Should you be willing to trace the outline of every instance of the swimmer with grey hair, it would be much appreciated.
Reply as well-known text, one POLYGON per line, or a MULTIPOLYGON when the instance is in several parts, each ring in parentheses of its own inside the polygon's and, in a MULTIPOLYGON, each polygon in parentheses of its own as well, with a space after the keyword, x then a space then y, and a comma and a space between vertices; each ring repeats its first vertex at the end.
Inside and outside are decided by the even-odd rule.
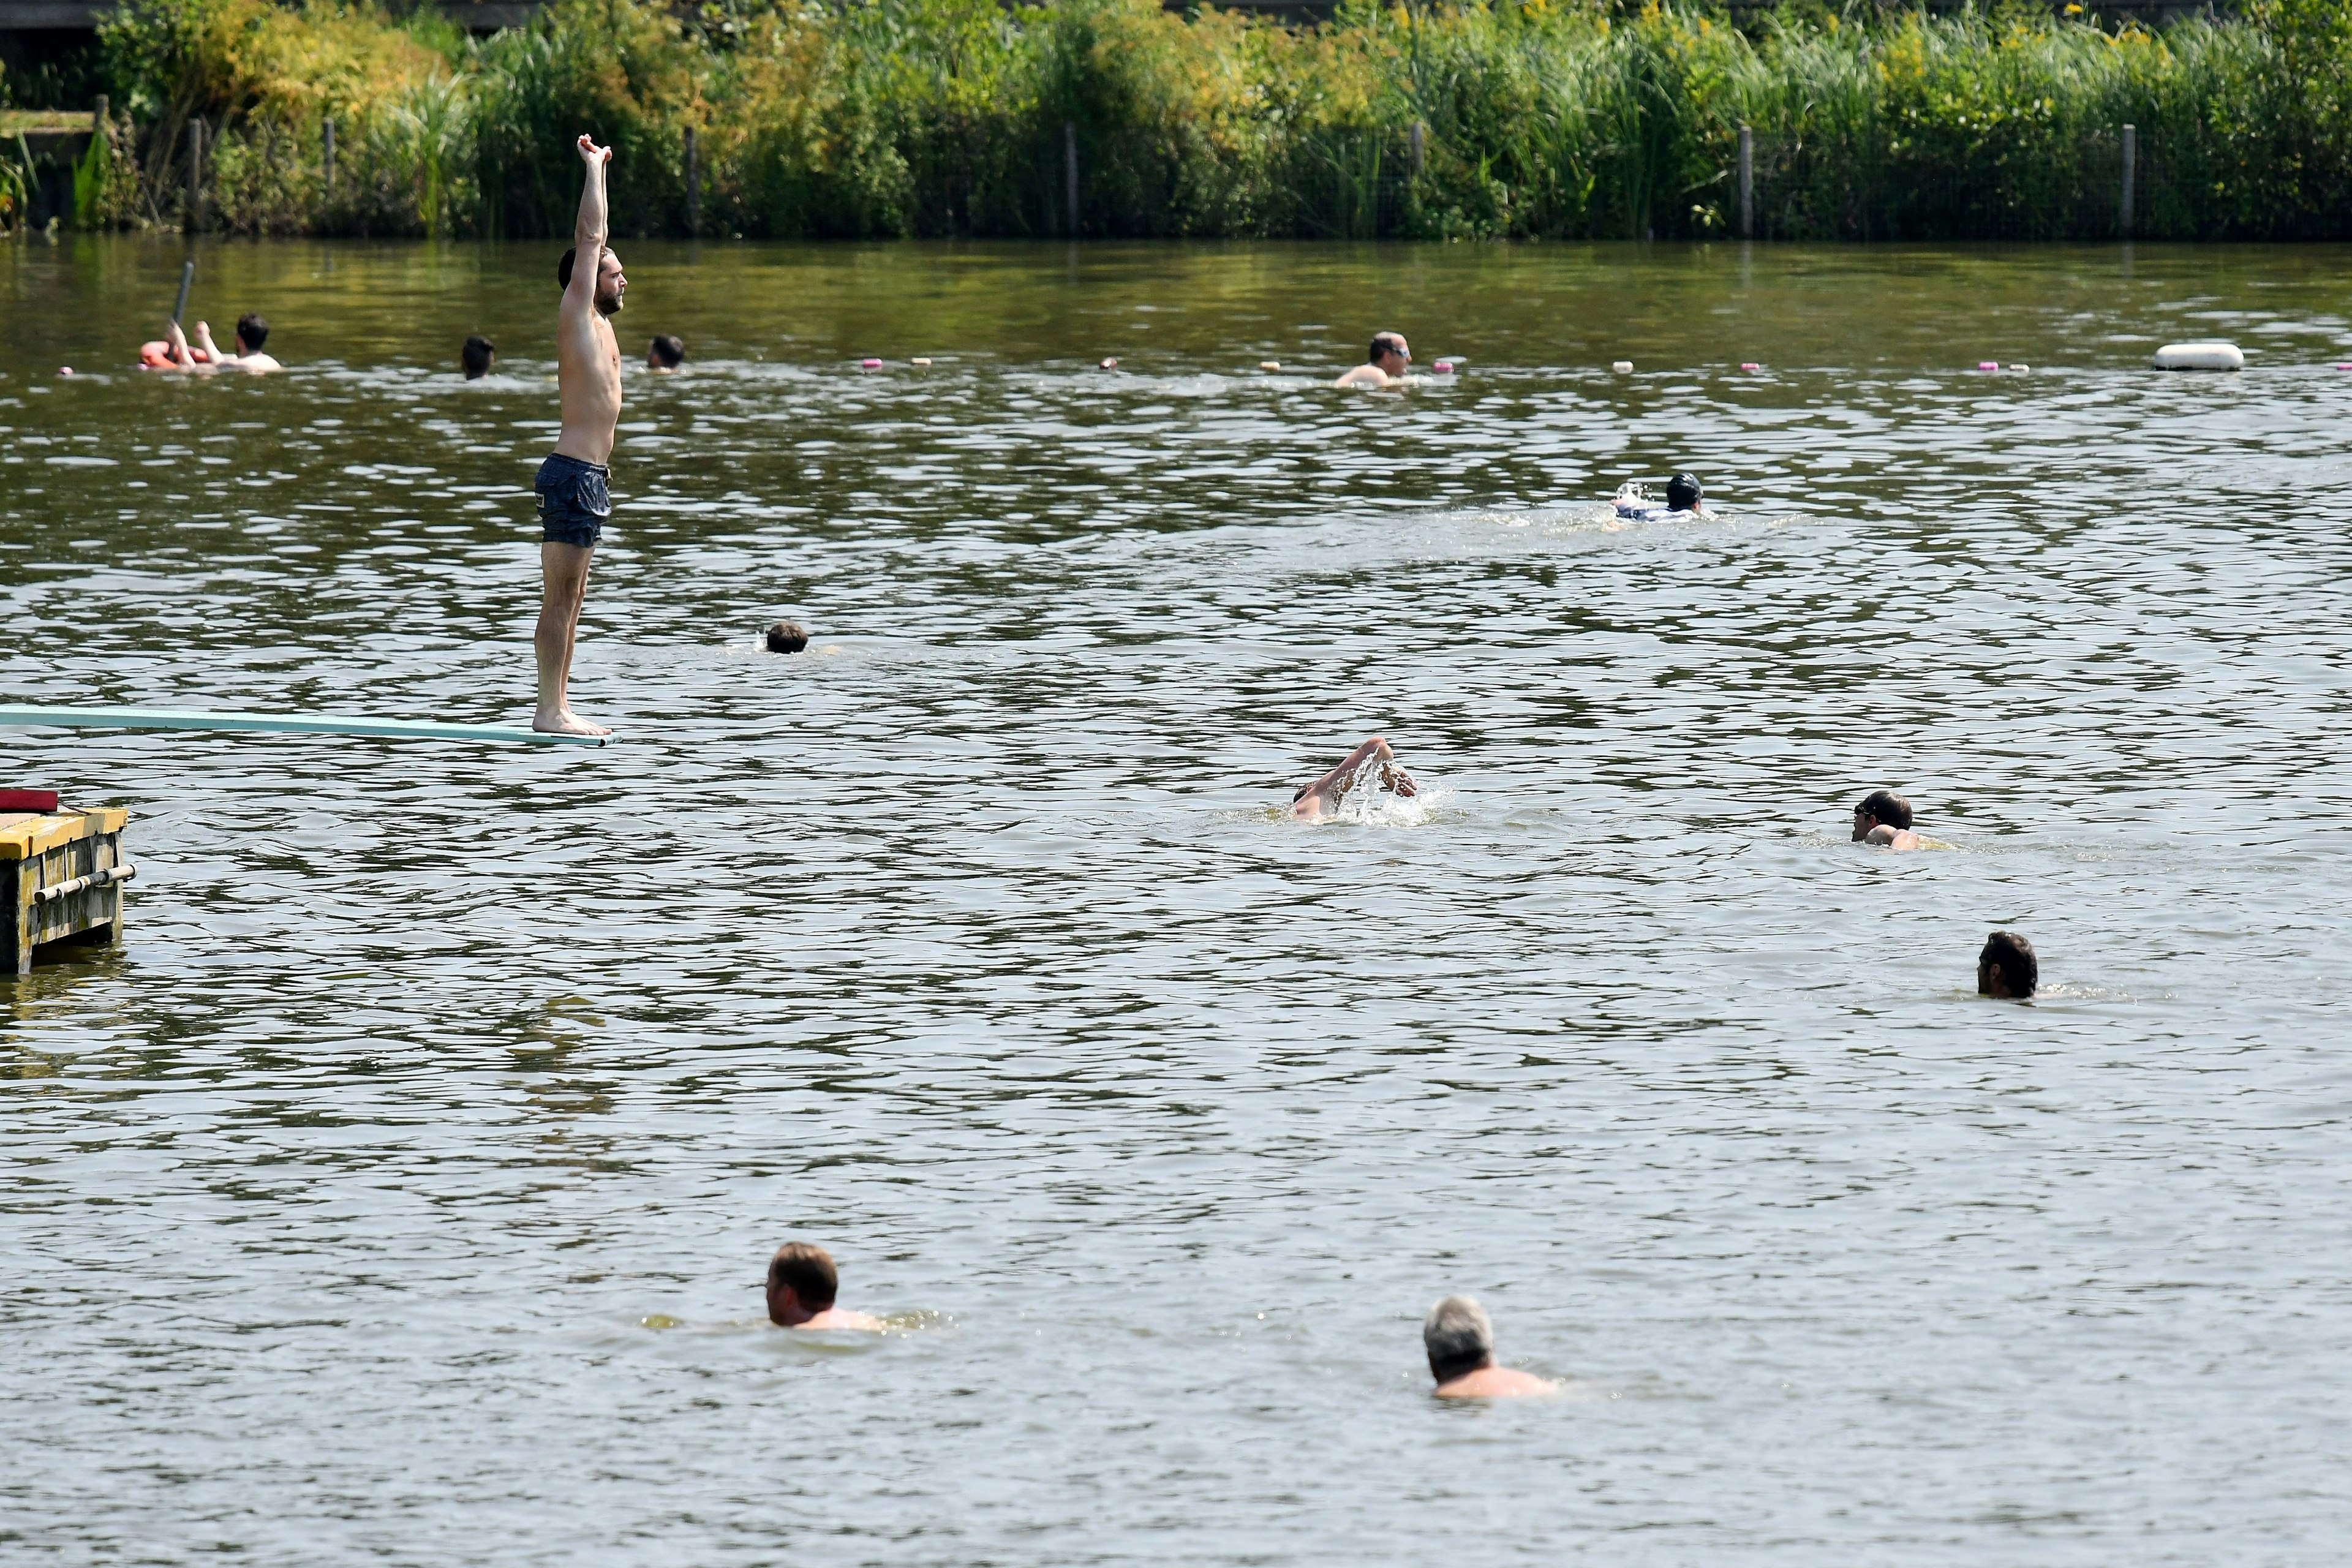
POLYGON ((1486 1310, 1473 1298, 1457 1294, 1440 1300, 1428 1311, 1423 1327, 1424 1347, 1435 1385, 1434 1398, 1501 1398, 1547 1394, 1558 1392, 1558 1384, 1529 1373, 1499 1366, 1494 1361, 1494 1332, 1486 1310))
POLYGON ((1336 816, 1346 795, 1376 771, 1382 785, 1402 799, 1416 795, 1419 787, 1397 760, 1391 745, 1382 738, 1376 736, 1366 741, 1321 778, 1298 788, 1289 810, 1295 820, 1320 820, 1336 816))

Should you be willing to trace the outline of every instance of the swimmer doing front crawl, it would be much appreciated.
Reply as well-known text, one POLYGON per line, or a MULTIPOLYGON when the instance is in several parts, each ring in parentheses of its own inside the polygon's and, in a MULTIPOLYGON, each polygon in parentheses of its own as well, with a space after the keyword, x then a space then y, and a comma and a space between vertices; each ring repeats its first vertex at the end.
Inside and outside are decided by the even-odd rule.
POLYGON ((534 638, 538 672, 537 703, 531 728, 541 732, 604 735, 611 730, 575 716, 568 706, 568 679, 593 553, 611 510, 609 459, 622 401, 620 353, 609 318, 622 310, 627 283, 619 261, 607 247, 606 166, 612 153, 583 133, 575 143, 584 165, 583 189, 575 226, 575 246, 559 260, 557 276, 563 291, 559 311, 558 371, 562 426, 554 449, 539 468, 534 488, 542 526, 543 602, 534 638))
POLYGON ((1641 480, 1627 481, 1612 499, 1612 508, 1621 519, 1647 521, 1663 521, 1679 514, 1712 521, 1714 515, 1705 510, 1703 487, 1696 476, 1687 472, 1676 472, 1667 483, 1664 507, 1657 507, 1641 480))
POLYGON ((1411 798, 1418 793, 1418 786, 1396 758, 1387 741, 1376 736, 1366 741, 1322 778, 1299 787, 1291 805, 1290 816, 1299 820, 1318 820, 1336 816, 1344 797, 1376 770, 1381 784, 1401 798, 1411 798))

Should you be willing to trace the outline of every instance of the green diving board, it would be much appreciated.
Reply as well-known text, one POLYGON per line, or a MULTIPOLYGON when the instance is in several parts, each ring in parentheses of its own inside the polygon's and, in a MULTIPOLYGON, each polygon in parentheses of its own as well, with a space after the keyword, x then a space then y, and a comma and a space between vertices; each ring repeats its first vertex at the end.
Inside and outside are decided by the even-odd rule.
POLYGON ((520 727, 475 724, 455 724, 328 714, 307 715, 131 708, 78 708, 0 705, 0 726, 25 727, 47 726, 349 734, 405 739, 453 740, 534 744, 602 746, 610 737, 541 732, 520 727))

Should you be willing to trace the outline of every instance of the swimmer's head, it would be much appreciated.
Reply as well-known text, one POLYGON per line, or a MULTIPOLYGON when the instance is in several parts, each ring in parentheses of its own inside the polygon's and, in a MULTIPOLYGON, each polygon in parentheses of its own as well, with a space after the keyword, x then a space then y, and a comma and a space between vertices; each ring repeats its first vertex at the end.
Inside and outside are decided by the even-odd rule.
POLYGON ((779 621, 767 629, 765 636, 767 650, 772 653, 797 653, 807 647, 808 637, 804 629, 795 623, 788 621, 779 621))
POLYGON ((239 319, 234 331, 239 354, 255 354, 261 353, 270 330, 269 325, 260 314, 248 312, 239 319))
POLYGON ((773 1256, 769 1266, 765 1289, 771 1319, 778 1323, 787 1323, 786 1310, 793 1305, 809 1313, 819 1313, 833 1308, 839 1289, 836 1268, 824 1247, 798 1242, 785 1244, 773 1256))
POLYGON ((1493 1363, 1494 1338, 1490 1318, 1481 1305, 1472 1297, 1457 1295, 1441 1300, 1425 1316, 1423 1330, 1424 1346, 1433 1377, 1441 1385, 1493 1363))
MULTIPOLYGON (((608 247, 600 250, 594 300, 596 310, 608 317, 622 310, 627 283, 617 256, 608 247)), ((568 291, 574 271, 576 247, 567 249, 559 259, 557 273, 560 286, 568 291)))
POLYGON ((1911 829, 1913 820, 1912 807, 1906 800, 1890 791, 1882 789, 1872 793, 1854 807, 1853 839, 1861 842, 1874 826, 1884 826, 1901 831, 1911 829))
POLYGON ((2023 1000, 2032 996, 2038 985, 2038 961, 2031 942, 2021 934, 2007 931, 1990 932, 1979 955, 1978 968, 1978 989, 1980 995, 2023 1000))
POLYGON ((1370 342, 1368 363, 1391 375, 1402 375, 1410 363, 1411 355, 1406 341, 1401 333, 1385 331, 1375 333, 1370 342))
POLYGON ((466 340, 461 352, 461 360, 467 380, 478 379, 487 374, 495 361, 496 353, 494 343, 485 336, 474 335, 466 340))
POLYGON ((646 357, 648 368, 666 371, 677 369, 686 358, 686 348, 681 339, 672 334, 661 334, 651 338, 646 357))
POLYGON ((1670 510, 1683 511, 1696 510, 1704 495, 1699 480, 1689 472, 1677 472, 1669 481, 1666 490, 1667 504, 1670 510))

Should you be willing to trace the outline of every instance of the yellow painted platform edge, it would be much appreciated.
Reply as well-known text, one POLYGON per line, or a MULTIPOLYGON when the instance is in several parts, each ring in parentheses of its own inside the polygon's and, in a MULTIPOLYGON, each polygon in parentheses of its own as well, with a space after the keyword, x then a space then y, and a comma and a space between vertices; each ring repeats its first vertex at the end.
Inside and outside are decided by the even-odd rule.
POLYGON ((88 837, 121 832, 128 820, 128 809, 117 807, 41 815, 0 816, 0 860, 25 860, 58 846, 88 837))

